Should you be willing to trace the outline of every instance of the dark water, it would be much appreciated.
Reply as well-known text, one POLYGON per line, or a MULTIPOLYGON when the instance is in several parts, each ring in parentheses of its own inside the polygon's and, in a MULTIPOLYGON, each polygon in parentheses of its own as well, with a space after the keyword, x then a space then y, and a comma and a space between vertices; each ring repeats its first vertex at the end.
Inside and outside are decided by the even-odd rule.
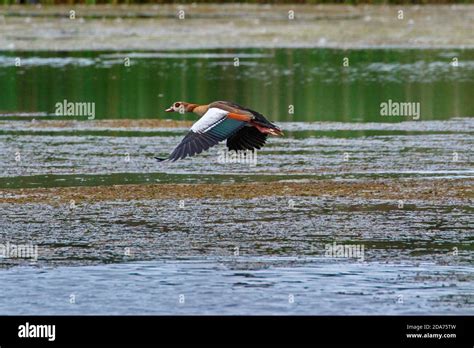
MULTIPOLYGON (((381 120, 379 104, 388 100, 421 103, 421 120, 445 119, 474 115, 474 50, 376 50, 284 49, 267 50, 247 49, 164 52, 135 52, 113 53, 108 52, 50 53, 0 53, 0 113, 38 113, 55 114, 55 103, 64 101, 96 102, 96 118, 152 118, 163 117, 163 109, 178 99, 203 104, 216 100, 232 100, 254 108, 276 121, 363 121, 386 122, 403 121, 404 117, 386 117, 381 120), (14 66, 16 57, 21 59, 21 67, 14 66), (349 67, 343 66, 344 58, 349 58, 349 67), (458 66, 451 65, 453 57, 457 58, 458 66), (289 112, 289 105, 294 105, 294 113, 289 112), (125 66, 126 58, 130 59, 130 66, 125 66), (239 58, 239 66, 235 67, 235 58, 239 58)), ((185 117, 177 114, 178 119, 185 117)))
MULTIPOLYGON (((430 181, 474 178, 474 117, 474 50, 214 50, 158 53, 0 53, 0 189, 159 183, 220 183, 282 181, 337 180, 397 179, 430 181), (64 100, 96 103, 96 119, 157 118, 193 119, 190 115, 172 115, 161 112, 173 101, 182 99, 197 102, 227 98, 255 108, 279 122, 287 136, 273 139, 258 154, 257 165, 218 163, 219 146, 195 158, 160 166, 152 157, 169 153, 187 130, 143 127, 110 129, 86 122, 85 117, 73 117, 76 122, 65 127, 55 124, 41 124, 40 120, 63 119, 54 115, 54 104, 64 100), (388 100, 421 102, 421 118, 380 116, 379 103, 388 100), (343 56, 350 56, 350 68, 341 67, 343 56), (459 57, 459 67, 450 66, 451 56, 459 57), (23 58, 21 67, 12 66, 16 56, 23 58), (123 57, 131 57, 131 67, 123 67, 123 57), (233 66, 235 56, 240 57, 240 67, 233 66), (288 105, 295 105, 295 114, 288 113, 288 105)), ((264 197, 252 199, 191 199, 184 202, 168 199, 82 203, 72 209, 67 205, 49 205, 36 201, 24 204, 0 204, 0 243, 30 243, 38 247, 38 259, 0 258, 0 314, 449 314, 474 314, 474 294, 472 201, 410 199, 401 210, 397 201, 322 196, 318 197, 264 197), (362 257, 337 258, 325 254, 328 244, 364 246, 362 257), (76 304, 70 304, 70 295, 76 296, 76 304)))

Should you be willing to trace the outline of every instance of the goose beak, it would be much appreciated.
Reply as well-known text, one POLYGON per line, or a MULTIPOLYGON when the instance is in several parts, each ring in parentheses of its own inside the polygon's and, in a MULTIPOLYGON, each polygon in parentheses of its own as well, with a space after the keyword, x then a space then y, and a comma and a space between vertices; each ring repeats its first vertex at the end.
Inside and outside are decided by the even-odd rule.
POLYGON ((173 112, 174 111, 172 107, 171 107, 167 109, 166 108, 165 112, 173 112))

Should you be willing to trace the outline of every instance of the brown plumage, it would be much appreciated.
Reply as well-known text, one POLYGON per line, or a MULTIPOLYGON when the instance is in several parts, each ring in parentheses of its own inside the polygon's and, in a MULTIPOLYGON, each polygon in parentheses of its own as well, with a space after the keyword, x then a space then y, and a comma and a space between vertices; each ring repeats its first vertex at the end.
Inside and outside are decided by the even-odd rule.
MULTIPOLYGON (((261 114, 255 111, 231 102, 225 101, 217 101, 206 105, 202 105, 184 102, 174 102, 171 107, 165 110, 168 112, 192 112, 201 117, 194 125, 182 141, 167 159, 173 161, 197 154, 215 145, 222 140, 227 140, 227 147, 231 150, 252 150, 259 149, 265 145, 268 134, 275 135, 284 135, 280 128, 269 121, 261 114)), ((166 159, 156 158, 161 161, 166 159)))

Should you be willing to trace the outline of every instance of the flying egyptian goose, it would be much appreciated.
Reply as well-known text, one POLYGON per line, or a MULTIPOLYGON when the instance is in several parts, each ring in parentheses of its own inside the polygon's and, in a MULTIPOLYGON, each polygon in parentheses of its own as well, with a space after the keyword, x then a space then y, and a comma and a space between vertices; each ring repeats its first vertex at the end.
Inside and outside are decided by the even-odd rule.
POLYGON ((161 161, 167 160, 174 161, 198 154, 206 150, 224 140, 227 139, 227 146, 229 150, 249 150, 260 149, 266 142, 268 134, 275 135, 283 135, 281 129, 266 119, 262 114, 234 103, 226 101, 218 101, 205 105, 201 105, 184 102, 175 102, 165 112, 192 112, 200 116, 200 119, 192 125, 191 129, 181 142, 169 156, 168 158, 155 158, 161 161))

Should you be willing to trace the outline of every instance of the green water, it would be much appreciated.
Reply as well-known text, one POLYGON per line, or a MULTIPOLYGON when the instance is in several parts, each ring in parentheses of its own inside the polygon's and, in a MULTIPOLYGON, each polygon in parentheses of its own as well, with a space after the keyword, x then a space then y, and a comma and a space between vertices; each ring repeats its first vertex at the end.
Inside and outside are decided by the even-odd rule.
POLYGON ((54 117, 55 105, 65 99, 72 102, 95 102, 96 119, 139 118, 165 118, 185 119, 191 116, 164 114, 163 109, 178 99, 202 104, 216 100, 231 100, 256 109, 276 121, 348 121, 397 122, 407 120, 404 116, 380 117, 380 103, 390 100, 404 102, 420 102, 421 120, 444 120, 456 117, 469 117, 474 115, 474 50, 408 50, 386 49, 348 50, 314 49, 277 49, 273 50, 245 49, 214 50, 153 53, 139 52, 112 53, 108 52, 0 52, 0 112, 4 118, 15 118, 22 113, 44 113, 54 117), (451 65, 453 57, 458 58, 458 66, 451 65), (15 58, 20 58, 20 66, 15 66, 15 58), (344 58, 348 58, 348 66, 344 66, 344 58), (125 61, 130 58, 130 67, 125 61))

